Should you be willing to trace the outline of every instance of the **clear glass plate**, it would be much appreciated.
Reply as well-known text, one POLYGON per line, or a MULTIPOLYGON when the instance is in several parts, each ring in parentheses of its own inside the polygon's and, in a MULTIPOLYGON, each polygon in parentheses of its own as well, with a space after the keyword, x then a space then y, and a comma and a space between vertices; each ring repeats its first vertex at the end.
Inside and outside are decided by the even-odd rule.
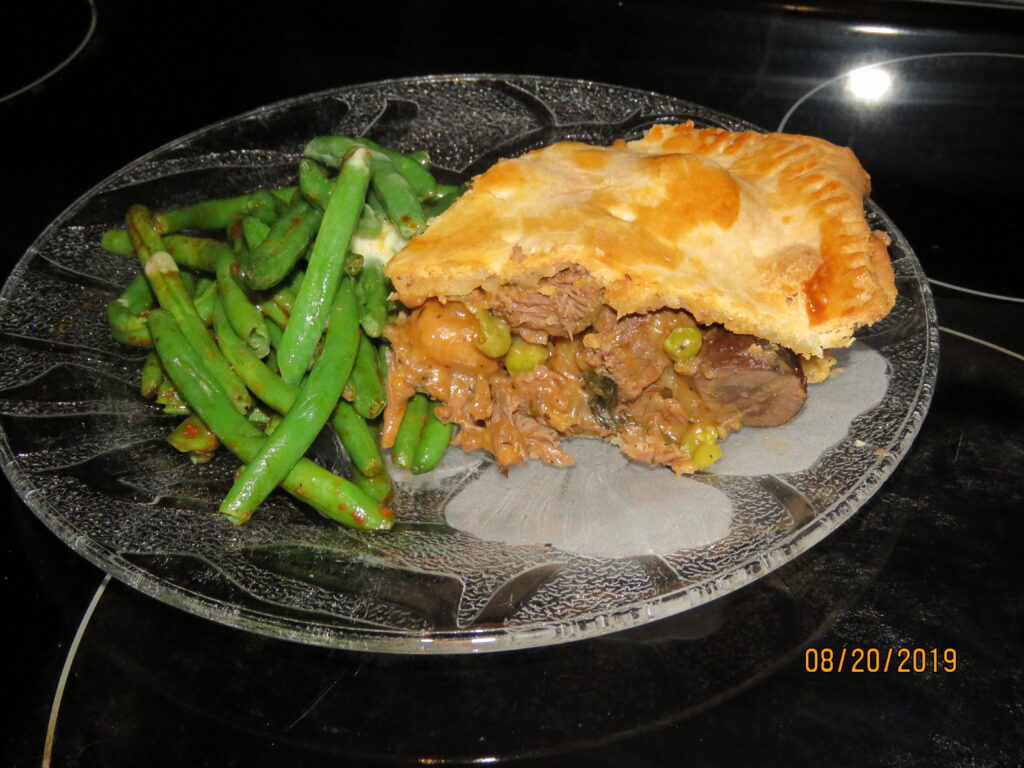
POLYGON ((937 369, 938 337, 931 297, 918 260, 891 221, 869 200, 866 210, 873 226, 888 232, 900 296, 892 315, 860 336, 845 375, 848 389, 865 396, 863 410, 836 417, 832 409, 852 398, 831 381, 822 385, 813 414, 775 433, 747 429, 749 464, 676 482, 669 470, 640 467, 588 445, 575 469, 520 468, 518 485, 505 486, 486 458, 451 450, 442 468, 422 478, 401 478, 394 508, 399 523, 392 532, 371 535, 342 528, 276 493, 247 526, 235 528, 214 514, 237 464, 226 455, 195 467, 162 440, 176 421, 136 395, 142 356, 114 342, 106 327, 105 306, 137 272, 133 260, 106 253, 97 245, 102 230, 119 224, 130 203, 142 202, 156 209, 293 182, 297 157, 308 138, 325 132, 367 136, 399 149, 429 149, 443 180, 466 178, 504 157, 567 138, 601 144, 638 134, 655 122, 693 121, 734 130, 755 128, 740 120, 675 98, 597 83, 541 77, 475 75, 401 79, 322 92, 272 105, 210 126, 154 151, 97 185, 51 224, 19 262, 0 295, 0 445, 6 474, 31 509, 74 550, 125 583, 184 610, 236 627, 300 642, 372 651, 461 653, 531 647, 580 639, 634 626, 708 602, 773 570, 822 539, 865 503, 895 468, 918 431, 930 401, 937 369), (816 445, 809 456, 775 465, 757 457, 816 445), (547 472, 560 473, 541 499, 523 487, 553 482, 547 472), (864 395, 860 381, 871 381, 877 396, 864 395), (579 500, 597 493, 604 503, 579 500), (674 535, 660 535, 660 519, 674 535))

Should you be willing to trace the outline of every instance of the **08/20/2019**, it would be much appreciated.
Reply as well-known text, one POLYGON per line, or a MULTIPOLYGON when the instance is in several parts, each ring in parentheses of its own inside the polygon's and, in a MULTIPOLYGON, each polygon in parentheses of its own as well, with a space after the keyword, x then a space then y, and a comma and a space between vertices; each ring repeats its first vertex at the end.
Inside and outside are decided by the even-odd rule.
POLYGON ((899 673, 954 672, 957 668, 957 654, 955 649, 895 648, 859 648, 811 648, 804 650, 804 667, 806 672, 817 673, 845 672, 860 673, 895 672, 899 673))

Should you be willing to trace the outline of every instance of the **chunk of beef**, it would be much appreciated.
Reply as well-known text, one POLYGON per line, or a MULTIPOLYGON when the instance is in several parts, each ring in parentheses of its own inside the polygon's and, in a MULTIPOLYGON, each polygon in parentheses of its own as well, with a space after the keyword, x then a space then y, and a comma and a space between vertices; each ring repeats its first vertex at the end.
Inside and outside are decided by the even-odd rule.
POLYGON ((714 326, 705 335, 700 365, 694 379, 697 390, 707 402, 738 412, 742 425, 760 427, 778 426, 787 422, 800 411, 806 398, 806 387, 801 368, 796 357, 791 351, 753 336, 734 334, 714 326))
POLYGON ((646 387, 656 381, 671 362, 663 348, 663 342, 672 329, 678 325, 692 322, 683 310, 665 310, 644 314, 628 315, 618 320, 610 310, 602 313, 593 331, 583 338, 587 363, 596 370, 612 379, 617 384, 619 399, 624 403, 638 398, 646 387))
POLYGON ((533 330, 533 341, 538 341, 537 333, 558 337, 571 337, 580 333, 592 324, 601 307, 601 290, 593 280, 581 269, 574 267, 559 272, 549 278, 544 279, 536 289, 507 285, 500 287, 494 297, 496 302, 492 311, 503 319, 524 338, 533 330))

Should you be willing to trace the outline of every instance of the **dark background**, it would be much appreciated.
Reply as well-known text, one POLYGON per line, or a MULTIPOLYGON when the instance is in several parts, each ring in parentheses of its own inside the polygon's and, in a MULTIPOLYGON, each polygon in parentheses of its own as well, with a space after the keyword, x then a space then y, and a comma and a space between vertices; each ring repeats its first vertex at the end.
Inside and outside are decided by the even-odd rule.
MULTIPOLYGON (((115 582, 105 587, 70 670, 53 742, 54 766, 460 763, 516 761, 539 765, 1020 765, 1024 740, 1021 553, 1023 542, 1021 305, 935 287, 943 345, 938 390, 920 438, 895 474, 851 522, 812 551, 764 580, 692 613, 613 636, 551 649, 469 658, 385 657, 296 646, 223 628, 152 601, 115 582), (807 648, 955 648, 955 672, 809 673, 804 665, 807 648), (953 334, 966 333, 1008 348, 1017 358, 953 334)), ((0 262, 5 275, 48 223, 96 183, 136 157, 185 133, 261 105, 326 88, 405 75, 462 72, 530 73, 586 78, 672 94, 774 129, 800 97, 854 66, 915 55, 890 67, 897 83, 888 98, 870 105, 850 97, 844 81, 823 88, 793 111, 785 127, 853 146, 873 177, 875 198, 908 237, 930 277, 978 290, 1022 297, 1019 225, 1024 67, 1024 55, 1024 12, 1016 4, 651 2, 381 3, 97 3, 95 34, 68 67, 29 91, 0 102, 5 144, 0 262)), ((9 503, 0 534, 8 678, 0 763, 19 766, 40 764, 55 690, 73 637, 104 576, 51 535, 6 485, 9 503)), ((0 11, 0 98, 43 75, 76 47, 91 22, 90 4, 71 0, 0 11)))

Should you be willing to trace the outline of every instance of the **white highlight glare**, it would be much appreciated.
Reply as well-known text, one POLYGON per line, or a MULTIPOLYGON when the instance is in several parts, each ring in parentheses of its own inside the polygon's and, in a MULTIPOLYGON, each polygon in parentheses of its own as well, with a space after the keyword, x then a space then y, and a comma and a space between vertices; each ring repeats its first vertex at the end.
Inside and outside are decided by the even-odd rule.
POLYGON ((848 74, 846 87, 848 92, 860 100, 870 102, 880 102, 891 91, 893 81, 892 76, 885 70, 879 67, 872 66, 854 70, 848 74))
POLYGON ((872 25, 861 25, 852 27, 852 31, 868 34, 893 35, 897 35, 904 34, 902 30, 890 26, 872 25))

